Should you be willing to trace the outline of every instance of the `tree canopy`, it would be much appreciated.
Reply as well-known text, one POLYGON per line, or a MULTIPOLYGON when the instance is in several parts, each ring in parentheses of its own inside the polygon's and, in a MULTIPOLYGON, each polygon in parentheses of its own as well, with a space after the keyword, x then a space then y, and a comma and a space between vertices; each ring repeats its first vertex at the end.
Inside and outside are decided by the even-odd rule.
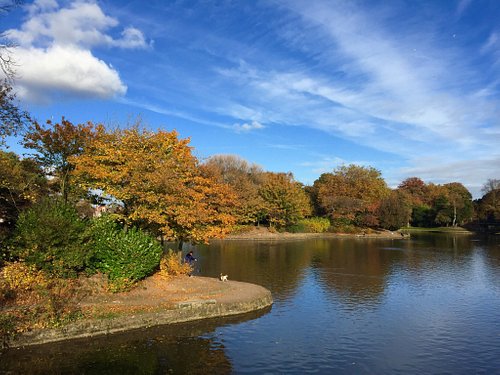
POLYGON ((292 173, 280 173, 266 172, 264 175, 264 180, 259 189, 259 194, 262 198, 264 202, 264 213, 265 217, 272 227, 281 228, 295 223, 299 220, 307 216, 311 215, 312 212, 310 199, 306 193, 301 183, 294 181, 292 173))
POLYGON ((198 166, 198 161, 192 154, 188 139, 179 140, 176 131, 169 132, 163 131, 151 132, 137 126, 127 129, 109 132, 102 126, 98 126, 96 136, 89 142, 84 153, 70 159, 76 164, 75 175, 82 186, 99 191, 120 201, 123 206, 122 219, 129 223, 144 227, 155 233, 163 235, 167 240, 202 242, 215 237, 221 237, 229 231, 236 220, 231 212, 235 204, 235 196, 227 184, 222 184, 202 175, 198 166))
POLYGON ((389 192, 387 185, 380 172, 374 168, 352 165, 342 166, 333 171, 333 173, 324 173, 314 183, 318 204, 324 214, 331 217, 332 219, 341 218, 352 220, 373 213, 381 199, 387 196, 389 192))
POLYGON ((39 164, 45 168, 45 173, 50 176, 55 177, 56 181, 59 185, 59 190, 63 197, 64 202, 67 202, 70 189, 70 175, 75 165, 70 161, 70 157, 79 155, 83 153, 85 146, 94 136, 94 125, 90 123, 74 125, 63 117, 60 123, 54 123, 49 119, 44 127, 36 121, 32 123, 24 136, 24 146, 35 151, 33 157, 39 164))
POLYGON ((263 214, 265 202, 259 192, 259 188, 264 179, 264 173, 261 167, 249 163, 240 157, 233 155, 216 155, 211 157, 202 165, 203 173, 214 178, 220 183, 225 183, 231 186, 232 190, 236 193, 238 203, 234 209, 234 213, 239 224, 252 224, 257 223, 263 219, 263 214))
POLYGON ((47 181, 41 169, 35 161, 31 159, 20 159, 15 153, 2 151, 0 149, 0 217, 3 226, 10 226, 14 223, 20 212, 28 207, 42 196, 46 194, 47 181))

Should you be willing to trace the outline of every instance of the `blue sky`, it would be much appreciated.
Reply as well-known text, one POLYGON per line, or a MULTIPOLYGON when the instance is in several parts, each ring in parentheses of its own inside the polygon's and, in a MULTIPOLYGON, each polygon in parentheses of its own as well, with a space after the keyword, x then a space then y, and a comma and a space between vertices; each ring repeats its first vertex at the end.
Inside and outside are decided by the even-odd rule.
POLYGON ((497 0, 367 1, 304 0, 220 1, 71 1, 39 0, 25 5, 1 18, 2 28, 18 46, 13 53, 17 63, 16 91, 23 105, 40 121, 65 117, 75 123, 90 121, 121 126, 134 121, 138 115, 150 129, 178 130, 181 138, 190 137, 196 156, 202 159, 217 154, 235 154, 270 171, 292 172, 298 181, 309 185, 322 174, 342 165, 353 163, 377 168, 392 188, 408 177, 418 176, 428 183, 462 182, 476 198, 488 178, 500 178, 500 4, 497 0))

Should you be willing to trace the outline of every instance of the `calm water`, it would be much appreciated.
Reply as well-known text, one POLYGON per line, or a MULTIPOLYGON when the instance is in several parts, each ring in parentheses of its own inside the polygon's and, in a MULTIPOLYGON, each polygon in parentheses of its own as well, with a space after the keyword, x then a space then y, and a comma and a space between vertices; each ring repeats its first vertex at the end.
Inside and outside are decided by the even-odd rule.
POLYGON ((46 374, 68 373, 75 374, 268 374, 344 373, 351 374, 500 374, 500 237, 478 238, 470 236, 423 235, 407 240, 346 239, 323 239, 283 242, 219 242, 207 247, 196 248, 200 275, 215 276, 221 272, 228 273, 230 279, 257 283, 271 289, 275 303, 271 309, 243 316, 165 327, 159 327, 89 340, 81 340, 8 351, 0 356, 0 373, 46 374))

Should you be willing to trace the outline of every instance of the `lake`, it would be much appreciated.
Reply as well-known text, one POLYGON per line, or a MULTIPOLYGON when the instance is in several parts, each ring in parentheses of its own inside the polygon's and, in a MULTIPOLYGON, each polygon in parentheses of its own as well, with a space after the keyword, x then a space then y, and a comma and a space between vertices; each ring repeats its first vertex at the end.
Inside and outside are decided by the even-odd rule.
POLYGON ((275 304, 269 309, 241 316, 145 329, 97 338, 50 344, 23 349, 10 349, 0 356, 0 373, 47 374, 308 374, 423 374, 500 374, 500 236, 480 237, 465 235, 420 234, 408 239, 333 238, 283 241, 222 241, 194 248, 199 275, 216 277, 220 272, 227 273, 230 279, 260 284, 271 290, 275 304))

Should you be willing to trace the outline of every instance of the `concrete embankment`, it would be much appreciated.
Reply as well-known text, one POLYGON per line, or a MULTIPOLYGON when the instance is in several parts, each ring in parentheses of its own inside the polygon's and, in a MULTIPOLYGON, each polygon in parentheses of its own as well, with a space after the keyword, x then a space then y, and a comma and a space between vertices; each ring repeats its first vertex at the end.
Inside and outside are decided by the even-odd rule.
POLYGON ((234 281, 222 282, 216 279, 204 277, 182 277, 167 281, 156 278, 150 278, 128 293, 100 295, 94 295, 81 302, 82 310, 92 313, 95 317, 91 319, 82 319, 59 328, 55 328, 31 331, 17 336, 8 343, 10 347, 26 346, 77 338, 91 337, 134 329, 160 325, 192 321, 202 319, 228 316, 247 313, 271 306, 273 302, 270 291, 258 285, 234 281))

